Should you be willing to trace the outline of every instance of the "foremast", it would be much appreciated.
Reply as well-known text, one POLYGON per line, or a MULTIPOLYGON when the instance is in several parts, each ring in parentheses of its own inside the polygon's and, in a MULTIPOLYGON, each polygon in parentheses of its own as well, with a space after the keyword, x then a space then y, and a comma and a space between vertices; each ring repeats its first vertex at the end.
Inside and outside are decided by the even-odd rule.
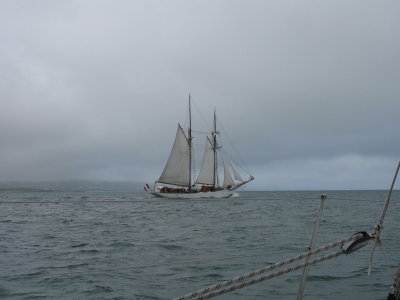
POLYGON ((191 108, 191 97, 189 92, 189 122, 188 135, 189 153, 189 184, 188 189, 191 190, 191 189, 192 183, 191 185, 192 179, 192 127, 191 108))
POLYGON ((213 188, 216 189, 218 184, 217 179, 217 151, 218 147, 217 140, 217 136, 216 119, 216 112, 214 108, 214 118, 213 127, 212 138, 213 136, 212 144, 212 148, 214 153, 214 157, 213 176, 213 188))

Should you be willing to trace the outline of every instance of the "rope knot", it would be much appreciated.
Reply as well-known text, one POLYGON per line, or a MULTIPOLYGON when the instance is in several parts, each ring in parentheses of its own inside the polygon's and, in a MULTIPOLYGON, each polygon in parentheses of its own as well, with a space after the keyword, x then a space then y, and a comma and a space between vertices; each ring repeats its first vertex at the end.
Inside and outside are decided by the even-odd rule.
POLYGON ((380 248, 381 250, 386 263, 388 266, 388 260, 385 252, 382 246, 382 242, 380 238, 379 231, 377 232, 379 233, 374 234, 373 237, 375 241, 375 244, 371 252, 370 261, 368 269, 368 276, 370 276, 372 271, 372 267, 373 259, 374 252, 376 248, 380 248))

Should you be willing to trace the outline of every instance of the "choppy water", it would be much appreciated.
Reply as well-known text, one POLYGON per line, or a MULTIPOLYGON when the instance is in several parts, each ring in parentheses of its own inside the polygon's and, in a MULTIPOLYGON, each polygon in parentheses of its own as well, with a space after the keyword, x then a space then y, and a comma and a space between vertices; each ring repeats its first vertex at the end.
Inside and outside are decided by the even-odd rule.
MULTIPOLYGON (((151 198, 147 193, 105 192, 0 192, 0 299, 170 299, 210 285, 257 269, 303 252, 308 246, 319 205, 320 192, 241 192, 239 197, 219 200, 166 200, 151 198)), ((387 256, 388 266, 380 249, 375 251, 371 277, 366 275, 373 243, 358 251, 311 267, 303 299, 386 299, 395 272, 400 261, 400 223, 399 215, 400 201, 398 192, 393 195, 385 221, 381 239, 387 256)), ((372 231, 380 215, 387 191, 329 191, 317 240, 317 246, 341 239, 359 231, 372 231), (350 199, 354 200, 335 200, 331 198, 350 199)), ((301 274, 301 270, 221 296, 216 299, 295 299, 301 274)))

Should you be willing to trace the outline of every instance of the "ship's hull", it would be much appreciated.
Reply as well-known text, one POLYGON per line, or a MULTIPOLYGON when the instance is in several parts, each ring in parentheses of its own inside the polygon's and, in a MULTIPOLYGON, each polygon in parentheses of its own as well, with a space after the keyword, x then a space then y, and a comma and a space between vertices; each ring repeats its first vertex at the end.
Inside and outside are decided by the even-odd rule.
POLYGON ((224 190, 213 191, 205 192, 183 193, 179 193, 157 192, 152 192, 152 195, 163 198, 182 199, 189 199, 210 198, 227 198, 231 197, 234 193, 235 192, 230 190, 226 189, 224 190))
POLYGON ((151 194, 157 197, 163 198, 182 199, 188 199, 211 198, 228 198, 232 196, 235 192, 233 191, 253 180, 255 178, 252 176, 250 176, 249 180, 243 182, 239 184, 237 184, 232 187, 228 189, 222 189, 215 191, 209 191, 205 192, 195 191, 190 193, 186 192, 179 193, 155 191, 151 192, 151 194))

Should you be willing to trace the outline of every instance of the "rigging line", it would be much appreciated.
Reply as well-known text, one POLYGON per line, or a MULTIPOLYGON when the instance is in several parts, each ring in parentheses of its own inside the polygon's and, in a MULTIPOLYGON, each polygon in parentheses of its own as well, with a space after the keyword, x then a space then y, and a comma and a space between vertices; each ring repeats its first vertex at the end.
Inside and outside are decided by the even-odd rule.
POLYGON ((226 155, 231 162, 232 165, 232 163, 240 169, 247 173, 249 175, 251 175, 250 171, 247 169, 243 168, 243 166, 226 151, 223 148, 224 155, 226 155))
MULTIPOLYGON (((313 249, 296 256, 290 258, 257 270, 234 278, 230 280, 221 282, 203 289, 199 290, 175 299, 176 300, 182 300, 191 299, 203 295, 212 291, 220 289, 248 279, 253 277, 273 270, 288 264, 291 264, 296 261, 335 247, 347 242, 355 240, 364 236, 360 233, 352 236, 326 245, 319 248, 313 249)), ((339 251, 341 254, 345 251, 341 250, 339 251)), ((311 264, 313 261, 308 262, 311 264)), ((240 285, 244 283, 238 284, 240 285)))
POLYGON ((400 161, 399 161, 390 189, 386 200, 380 217, 378 222, 375 227, 375 233, 377 233, 379 235, 381 229, 382 229, 384 218, 386 214, 387 210, 390 200, 391 195, 395 184, 400 167, 400 161))
MULTIPOLYGON (((196 300, 200 300, 212 298, 235 290, 239 289, 276 277, 295 271, 308 266, 328 260, 339 256, 345 253, 341 250, 336 252, 316 259, 305 263, 299 264, 293 267, 264 276, 249 281, 245 281, 239 284, 228 287, 224 289, 216 290, 215 292, 201 295, 197 297, 192 297, 191 299, 196 300)), ((191 298, 177 298, 180 300, 187 299, 191 298)))
POLYGON ((196 263, 217 261, 230 260, 245 258, 257 257, 269 255, 293 253, 298 250, 293 250, 291 251, 277 251, 261 253, 252 254, 248 255, 234 256, 217 258, 201 259, 196 260, 176 261, 154 264, 150 264, 131 266, 124 267, 106 268, 93 269, 89 270, 68 272, 62 272, 46 274, 16 275, 18 276, 4 276, 0 277, 0 280, 11 280, 27 278, 40 277, 52 277, 68 275, 77 275, 95 273, 99 273, 111 271, 115 271, 133 269, 143 268, 160 267, 164 266, 196 263))
POLYGON ((205 126, 208 130, 207 134, 211 133, 212 131, 212 130, 209 124, 211 123, 209 121, 208 123, 198 107, 195 101, 194 102, 192 97, 191 100, 192 98, 192 104, 194 104, 194 106, 198 114, 203 122, 204 122, 205 126))
POLYGON ((393 280, 393 284, 391 285, 389 294, 387 298, 388 299, 393 299, 391 300, 399 299, 400 297, 400 263, 398 267, 398 268, 393 280))
POLYGON ((229 136, 227 132, 219 121, 217 119, 217 122, 219 126, 223 132, 226 137, 232 148, 235 152, 235 154, 241 162, 241 168, 249 174, 251 174, 250 170, 244 167, 244 161, 245 161, 241 155, 240 154, 240 153, 235 146, 229 136))
POLYGON ((400 167, 400 160, 399 162, 396 169, 395 175, 394 175, 390 189, 382 210, 380 217, 377 224, 375 226, 375 234, 374 232, 375 238, 374 237, 375 243, 375 245, 371 252, 370 263, 368 270, 368 275, 370 275, 372 270, 372 262, 375 248, 379 246, 382 250, 383 255, 385 256, 385 254, 382 248, 382 245, 380 237, 381 230, 383 229, 383 224, 384 218, 386 214, 392 192, 395 184, 400 167))
POLYGON ((207 135, 211 133, 209 132, 197 130, 192 130, 192 132, 200 134, 206 134, 207 135))

